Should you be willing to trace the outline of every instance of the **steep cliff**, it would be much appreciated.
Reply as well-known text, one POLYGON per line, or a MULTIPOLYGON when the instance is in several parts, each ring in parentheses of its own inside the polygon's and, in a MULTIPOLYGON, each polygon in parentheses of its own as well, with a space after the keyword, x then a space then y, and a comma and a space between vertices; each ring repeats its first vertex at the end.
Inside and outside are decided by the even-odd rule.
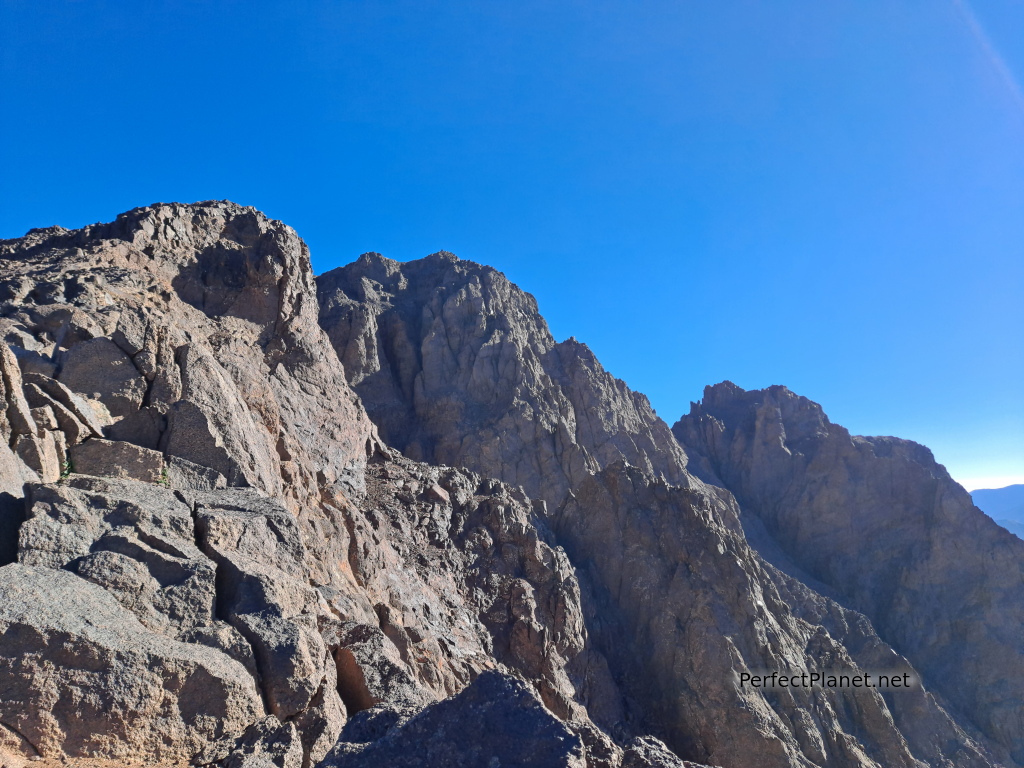
POLYGON ((612 674, 628 697, 622 722, 602 721, 613 730, 653 729, 684 757, 724 765, 915 765, 915 759, 933 764, 987 765, 990 758, 973 728, 956 725, 930 694, 825 696, 737 690, 731 676, 747 668, 912 667, 876 636, 869 621, 802 585, 797 588, 747 544, 732 495, 691 475, 679 446, 665 444, 666 427, 641 397, 604 371, 587 348, 573 341, 555 344, 537 310, 536 302, 495 271, 442 253, 403 265, 370 253, 317 279, 322 322, 354 387, 386 439, 412 456, 465 466, 520 485, 546 502, 549 521, 580 573, 590 634, 611 664, 612 674))
POLYGON ((912 661, 933 688, 942 693, 958 715, 1007 751, 1020 764, 1024 757, 1024 543, 988 519, 922 445, 890 437, 857 437, 829 421, 818 405, 781 387, 747 392, 727 382, 706 389, 703 400, 672 428, 691 456, 691 471, 733 492, 750 522, 762 525, 791 566, 830 587, 845 603, 869 616, 883 637, 912 661))
POLYGON ((459 464, 524 487, 527 493, 556 505, 585 477, 620 459, 677 483, 685 481, 685 457, 665 423, 656 417, 647 399, 607 373, 587 347, 573 340, 556 344, 533 299, 493 269, 441 253, 403 265, 372 253, 317 278, 322 323, 343 364, 349 381, 362 398, 387 443, 413 458, 439 464, 459 464))

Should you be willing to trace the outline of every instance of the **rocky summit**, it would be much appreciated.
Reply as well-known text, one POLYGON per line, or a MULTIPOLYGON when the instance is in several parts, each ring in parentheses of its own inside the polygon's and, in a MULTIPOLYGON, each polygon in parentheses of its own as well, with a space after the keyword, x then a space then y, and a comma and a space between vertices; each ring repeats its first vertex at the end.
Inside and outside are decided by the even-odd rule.
POLYGON ((516 766, 583 768, 1022 768, 1024 752, 1024 543, 983 516, 923 446, 894 438, 856 437, 829 421, 820 407, 780 386, 749 393, 729 383, 715 385, 670 429, 639 394, 608 373, 583 343, 553 339, 532 298, 495 270, 442 253, 404 264, 370 254, 315 278, 305 244, 288 226, 230 202, 154 205, 74 232, 52 226, 0 244, 0 762, 5 768, 130 765, 241 768, 516 766), (910 682, 897 687, 751 685, 752 677, 812 672, 886 675, 910 682))

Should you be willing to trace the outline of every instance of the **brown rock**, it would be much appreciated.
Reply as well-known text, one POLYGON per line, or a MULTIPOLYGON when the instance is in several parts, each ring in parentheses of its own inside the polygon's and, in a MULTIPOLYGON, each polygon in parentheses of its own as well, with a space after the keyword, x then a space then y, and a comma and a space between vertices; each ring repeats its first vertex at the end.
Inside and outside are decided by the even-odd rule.
POLYGON ((0 380, 6 405, 4 422, 10 432, 4 436, 7 440, 20 435, 32 436, 36 435, 37 429, 30 412, 30 408, 23 394, 21 372, 14 355, 6 344, 0 343, 0 380))
POLYGON ((898 438, 859 438, 827 420, 820 406, 781 387, 747 392, 728 382, 705 389, 704 398, 673 429, 694 456, 695 468, 706 478, 734 492, 746 516, 762 525, 767 535, 765 551, 774 546, 781 567, 796 576, 818 580, 877 624, 878 632, 917 667, 929 687, 936 689, 998 748, 1006 749, 1014 762, 1024 763, 1024 733, 1019 724, 1020 701, 1024 701, 1024 642, 1016 629, 1024 623, 1024 543, 989 520, 924 447, 898 438))
POLYGON ((704 768, 698 764, 681 760, 675 755, 658 739, 648 736, 635 738, 626 748, 622 759, 621 768, 704 768))
POLYGON ((58 429, 58 424, 53 409, 47 405, 40 407, 32 407, 30 410, 31 417, 37 427, 38 433, 47 430, 53 431, 58 429))
POLYGON ((32 407, 32 413, 48 408, 55 424, 54 429, 59 429, 64 435, 66 442, 72 445, 76 444, 92 436, 92 432, 63 405, 47 395, 34 384, 27 384, 24 389, 27 401, 32 407))
POLYGON ((89 436, 102 437, 105 424, 103 419, 85 399, 75 394, 57 380, 37 374, 25 374, 25 392, 34 406, 50 405, 54 410, 63 431, 67 433, 70 442, 80 442, 89 436), (78 424, 62 421, 62 410, 56 406, 60 406, 73 417, 78 424), (82 430, 79 424, 84 425, 88 432, 82 430))
POLYGON ((884 765, 916 768, 914 757, 893 724, 885 700, 874 692, 791 690, 785 697, 754 689, 741 689, 734 681, 738 672, 759 669, 805 669, 856 668, 857 664, 846 649, 825 632, 796 618, 773 584, 772 574, 745 542, 734 513, 722 516, 714 489, 682 489, 654 481, 635 468, 614 465, 583 485, 560 513, 558 524, 571 557, 589 557, 601 565, 596 586, 603 596, 601 639, 631 696, 644 702, 650 724, 664 734, 678 756, 701 763, 726 765, 791 766, 813 758, 805 752, 806 744, 830 744, 818 759, 842 765, 872 766, 869 754, 885 755, 884 765), (644 648, 643 658, 632 654, 635 648, 644 648), (800 715, 803 711, 816 713, 810 720, 800 715), (852 750, 845 745, 859 743, 865 746, 852 750))
POLYGON ((72 391, 102 402, 114 417, 126 416, 138 410, 146 392, 146 382, 134 367, 130 358, 107 338, 94 338, 72 346, 65 354, 58 379, 72 391))
POLYGON ((187 490, 202 491, 219 490, 227 487, 227 482, 225 477, 212 468, 200 465, 172 455, 167 457, 166 462, 167 476, 166 480, 168 487, 187 490))
MULTIPOLYGON (((146 207, 81 231, 45 230, 0 245, 0 321, 5 338, 65 364, 61 373, 84 383, 98 372, 84 352, 96 347, 126 372, 122 385, 82 384, 96 408, 50 377, 25 374, 27 402, 54 414, 53 451, 119 439, 167 451, 169 486, 74 475, 58 484, 32 487, 28 520, 9 514, 6 530, 18 530, 21 564, 63 573, 104 594, 155 637, 225 659, 250 677, 276 720, 210 708, 196 742, 226 744, 241 763, 319 762, 346 726, 332 759, 384 765, 435 758, 472 766, 477 759, 618 768, 626 758, 640 765, 678 765, 677 756, 741 768, 950 766, 988 768, 1006 756, 959 713, 953 718, 927 688, 883 696, 827 692, 756 692, 736 689, 733 672, 763 666, 913 666, 878 637, 868 619, 824 596, 830 587, 776 570, 749 547, 732 496, 691 476, 677 442, 643 398, 606 373, 583 344, 553 341, 532 299, 495 272, 442 254, 407 265, 372 256, 320 280, 321 314, 305 247, 292 230, 249 209, 215 203, 146 207), (346 374, 387 437, 413 457, 477 468, 512 485, 452 467, 428 467, 383 447, 346 374), (526 682, 497 684, 487 672, 513 672, 526 682), (103 420, 104 401, 118 418, 103 420)), ((168 751, 184 730, 144 720, 136 732, 111 731, 104 755, 160 735, 168 751)), ((180 683, 151 671, 133 694, 159 696, 174 710, 180 683)), ((17 493, 31 472, 8 450, 12 472, 0 479, 17 493)), ((98 700, 118 686, 104 678, 89 695, 98 700)), ((0 669, 0 700, 16 687, 0 669)), ((179 668, 148 656, 156 670, 179 668)))
POLYGON ((177 642, 148 631, 106 591, 70 573, 11 564, 0 568, 0 634, 6 639, 0 646, 0 721, 23 737, 33 752, 50 758, 97 757, 115 760, 185 761, 202 750, 207 742, 243 728, 264 714, 262 704, 251 677, 240 664, 209 648, 177 642))
MULTIPOLYGON (((722 681, 744 665, 788 664, 810 666, 842 657, 851 664, 878 658, 862 651, 864 644, 886 647, 868 627, 864 636, 841 632, 831 617, 839 608, 809 608, 829 601, 812 591, 778 594, 780 575, 747 546, 729 493, 705 487, 686 471, 686 457, 644 399, 607 375, 586 348, 574 341, 554 344, 532 300, 495 272, 441 253, 420 261, 400 264, 372 254, 318 279, 322 321, 355 389, 360 393, 383 436, 412 457, 469 467, 525 487, 549 513, 556 532, 577 566, 585 566, 582 612, 618 683, 629 691, 634 728, 655 728, 685 757, 738 765, 797 765, 805 761, 853 766, 872 765, 870 754, 884 755, 885 765, 912 765, 917 754, 974 765, 989 765, 982 748, 932 699, 832 703, 823 717, 810 700, 741 696, 722 681), (682 552, 717 552, 716 575, 690 593, 672 591, 694 577, 679 565, 682 552), (814 617, 851 641, 851 649, 834 642, 809 650, 808 639, 827 630, 805 626, 795 613, 814 617), (736 648, 715 638, 735 638, 738 626, 747 628, 749 645, 736 648), (768 608, 735 597, 759 593, 777 596, 768 608), (608 470, 623 459, 638 470, 608 470), (673 529, 687 519, 683 534, 673 529)), ((539 634, 531 615, 538 600, 522 584, 509 592, 513 622, 506 626, 509 658, 526 672, 536 663, 539 634)), ((602 683, 584 680, 576 691, 595 713, 618 695, 602 683), (598 702, 586 691, 602 691, 598 702)), ((605 725, 626 733, 622 710, 610 705, 602 716, 605 725)))
POLYGON ((80 474, 135 480, 152 483, 159 483, 163 478, 164 457, 161 453, 125 442, 104 440, 93 438, 70 448, 69 455, 73 471, 80 474))
POLYGON ((151 484, 74 475, 58 485, 33 486, 28 502, 27 518, 20 528, 19 562, 27 565, 70 570, 103 587, 150 628, 177 638, 183 632, 215 625, 215 566, 195 545, 195 531, 191 511, 173 492, 151 484))
POLYGON ((19 435, 14 439, 13 446, 14 452, 24 463, 28 467, 40 477, 43 482, 56 482, 61 476, 61 461, 57 451, 57 446, 52 432, 42 431, 39 436, 19 435))
POLYGON ((158 449, 166 424, 165 415, 156 407, 143 407, 139 410, 134 412, 105 428, 104 433, 108 439, 129 442, 145 448, 158 449))
POLYGON ((440 252, 427 258, 401 264, 372 253, 317 278, 320 318, 351 382, 386 441, 412 458, 432 463, 462 466, 525 488, 527 494, 556 505, 586 476, 619 458, 682 483, 686 459, 667 427, 654 413, 647 400, 607 373, 588 349, 573 339, 557 344, 537 311, 536 301, 495 270, 440 252))
POLYGON ((350 622, 342 625, 335 623, 325 637, 334 654, 340 693, 350 714, 365 710, 383 702, 393 706, 420 708, 434 700, 413 678, 399 650, 380 628, 350 622))
POLYGON ((304 763, 303 747, 294 723, 283 724, 272 715, 249 727, 243 735, 233 742, 227 742, 223 756, 208 749, 196 762, 202 765, 216 762, 222 768, 268 768, 272 766, 279 768, 302 768, 304 763))
POLYGON ((443 504, 450 504, 450 499, 449 494, 440 486, 435 483, 428 486, 425 493, 428 498, 443 504))
POLYGON ((357 768, 386 765, 395 768, 446 768, 453 765, 462 768, 490 768, 501 765, 528 766, 535 768, 586 768, 584 750, 578 738, 562 723, 551 715, 522 681, 494 672, 487 672, 456 697, 432 705, 411 719, 398 721, 376 740, 368 742, 349 742, 344 731, 338 746, 323 763, 328 768, 357 768))
POLYGON ((178 357, 182 375, 182 401, 174 405, 169 412, 167 434, 162 444, 167 453, 216 470, 226 477, 230 485, 252 486, 272 494, 279 493, 281 487, 279 460, 265 428, 261 428, 251 410, 242 397, 235 384, 210 353, 195 345, 187 345, 180 350, 178 357))

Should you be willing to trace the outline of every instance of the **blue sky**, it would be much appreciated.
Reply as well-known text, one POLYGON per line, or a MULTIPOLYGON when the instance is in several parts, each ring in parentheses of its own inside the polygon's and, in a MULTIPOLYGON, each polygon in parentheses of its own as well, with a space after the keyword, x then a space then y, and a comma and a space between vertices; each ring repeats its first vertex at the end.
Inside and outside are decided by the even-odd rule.
POLYGON ((821 403, 833 420, 861 434, 892 434, 921 441, 969 488, 1024 482, 1024 95, 1024 4, 1020 0, 776 2, 489 2, 52 2, 0 1, 0 238, 52 223, 74 228, 150 202, 233 198, 292 224, 310 245, 317 272, 342 264, 371 249, 403 261, 443 249, 495 266, 536 296, 557 338, 574 336, 590 344, 609 370, 649 396, 661 416, 672 424, 706 385, 728 378, 749 389, 780 383, 821 403))

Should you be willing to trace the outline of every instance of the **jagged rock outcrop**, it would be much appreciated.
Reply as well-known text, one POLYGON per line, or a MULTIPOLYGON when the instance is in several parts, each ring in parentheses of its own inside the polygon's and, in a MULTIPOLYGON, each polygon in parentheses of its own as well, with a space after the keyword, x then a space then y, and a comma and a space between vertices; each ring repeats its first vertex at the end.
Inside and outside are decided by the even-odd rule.
POLYGON ((926 758, 934 765, 989 766, 985 750, 950 718, 930 695, 919 688, 894 695, 868 690, 758 690, 736 686, 735 674, 758 670, 899 669, 914 674, 912 666, 878 638, 867 620, 804 587, 798 588, 750 549, 735 515, 720 516, 720 498, 710 489, 673 487, 647 477, 641 470, 615 464, 584 484, 558 514, 562 538, 574 562, 597 585, 604 647, 620 649, 612 658, 634 700, 643 701, 647 716, 681 755, 712 764, 771 766, 851 765, 914 766, 926 758), (646 651, 640 659, 631 652, 637 647, 646 651))
POLYGON ((586 346, 573 340, 556 343, 538 312, 535 299, 492 269, 442 253, 404 264, 366 253, 355 262, 317 277, 321 322, 344 365, 349 382, 364 401, 384 440, 413 458, 437 464, 460 465, 523 487, 530 496, 558 503, 587 475, 621 459, 675 482, 684 482, 685 457, 664 422, 656 417, 647 399, 607 373, 586 346))
MULTIPOLYGON (((239 768, 310 768, 315 765, 545 764, 593 768, 677 768, 702 762, 733 768, 929 766, 983 768, 1010 762, 999 732, 934 698, 928 669, 924 687, 905 691, 751 690, 736 685, 735 673, 763 668, 915 669, 912 654, 899 655, 874 632, 874 614, 786 560, 766 517, 759 530, 697 451, 699 478, 687 469, 687 455, 645 399, 605 372, 583 344, 553 341, 531 298, 496 272, 442 253, 404 266, 373 255, 314 281, 303 242, 287 226, 232 203, 152 206, 76 232, 52 228, 0 243, 0 747, 5 763, 92 758, 239 768)), ((965 648, 990 647, 965 634, 965 648)))
POLYGON ((620 734, 653 728, 683 756, 730 765, 914 765, 917 759, 938 764, 989 765, 992 757, 971 728, 957 726, 930 694, 810 697, 739 694, 729 680, 732 673, 755 666, 806 668, 841 662, 853 666, 898 658, 863 617, 850 613, 812 589, 794 589, 746 543, 730 494, 710 488, 688 472, 686 456, 663 439, 666 428, 643 399, 604 372, 586 349, 573 341, 555 345, 533 301, 494 270, 440 254, 403 265, 369 253, 356 262, 318 277, 322 322, 346 367, 346 374, 385 438, 411 455, 463 465, 520 484, 547 503, 549 521, 580 572, 589 630, 612 664, 613 676, 625 693, 626 710, 591 714, 620 734))
POLYGON ((1024 605, 1024 543, 989 520, 922 445, 889 437, 858 437, 830 422, 818 405, 781 387, 747 392, 728 382, 706 388, 703 399, 673 429, 692 457, 691 470, 736 494, 745 515, 761 525, 781 552, 780 566, 820 581, 851 606, 869 616, 883 637, 912 662, 963 718, 1020 763, 1024 762, 1024 605))
MULTIPOLYGON (((139 726, 90 741, 62 734, 45 702, 33 707, 0 673, 0 699, 25 710, 17 724, 9 718, 4 747, 58 759, 77 757, 160 759, 248 764, 256 761, 312 766, 332 747, 348 716, 375 704, 418 707, 455 694, 488 668, 517 671, 569 728, 592 735, 591 750, 615 747, 590 723, 578 685, 611 686, 587 640, 574 572, 521 491, 463 471, 418 465, 383 447, 317 321, 317 303, 305 247, 289 228, 230 202, 156 206, 77 232, 49 229, 0 245, 0 307, 3 444, 0 448, 3 490, 0 549, 14 590, 27 572, 56 575, 69 590, 97 591, 139 630, 142 658, 149 641, 187 648, 241 675, 256 700, 227 714, 199 698, 194 713, 207 730, 165 727, 161 749, 149 746, 156 724, 128 701, 117 712, 139 726), (19 738, 37 726, 50 736, 19 738)), ((85 696, 115 696, 123 674, 116 665, 94 671, 85 696)), ((74 676, 78 658, 55 656, 25 675, 44 674, 56 686, 62 675, 74 676)), ((68 643, 94 647, 87 622, 62 627, 68 643)), ((152 695, 173 684, 142 676, 152 695)), ((18 625, 49 622, 45 612, 18 625)))
MULTIPOLYGON (((358 484, 368 448, 378 440, 319 328, 315 290, 306 247, 290 228, 230 202, 193 205, 161 205, 122 214, 116 221, 70 232, 56 228, 33 231, 23 239, 1 243, 0 299, 5 302, 0 328, 33 385, 33 396, 61 422, 71 423, 66 410, 88 429, 72 429, 76 442, 94 435, 98 424, 106 437, 154 450, 218 471, 233 486, 249 486, 286 499, 294 508, 319 501, 319 488, 337 482, 358 484)), ((10 435, 33 443, 23 453, 44 456, 56 431, 29 426, 25 407, 15 401, 8 409, 13 419, 10 435)), ((57 459, 67 461, 64 450, 56 446, 57 459)), ((9 389, 13 393, 22 382, 12 380, 9 389)))

